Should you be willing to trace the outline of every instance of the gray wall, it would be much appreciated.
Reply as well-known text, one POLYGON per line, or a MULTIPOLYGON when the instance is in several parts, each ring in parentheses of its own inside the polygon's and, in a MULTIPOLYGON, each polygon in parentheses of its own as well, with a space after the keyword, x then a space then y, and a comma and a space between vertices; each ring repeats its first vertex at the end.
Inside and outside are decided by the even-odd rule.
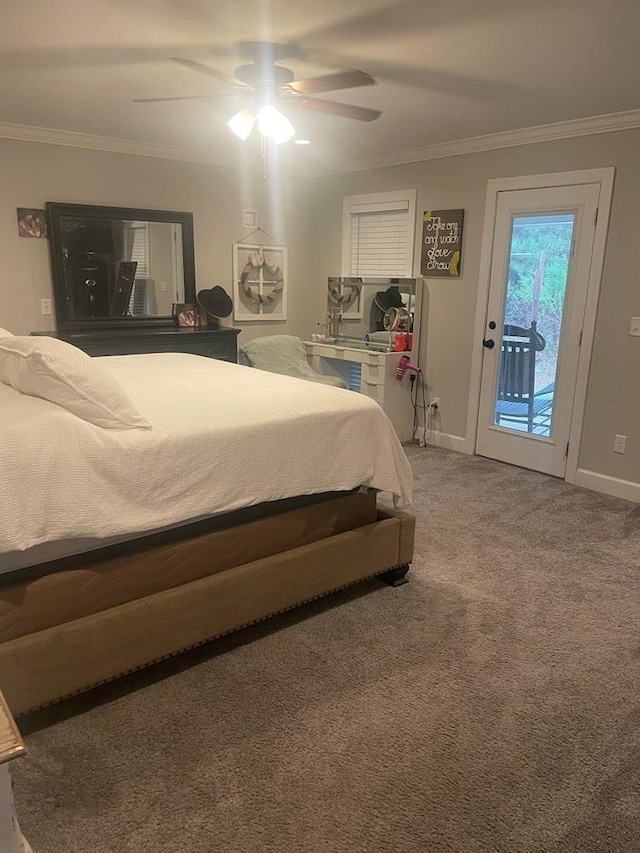
POLYGON ((481 242, 487 179, 615 165, 616 180, 588 393, 586 418, 579 467, 640 484, 640 402, 635 392, 640 385, 640 339, 628 336, 630 316, 640 316, 640 289, 636 280, 640 264, 637 201, 640 196, 640 130, 631 130, 449 158, 320 179, 263 180, 259 172, 227 170, 196 164, 31 143, 0 140, 0 255, 4 261, 0 282, 0 325, 18 333, 55 328, 54 319, 40 315, 40 298, 52 296, 47 241, 17 237, 16 207, 43 207, 46 200, 193 211, 195 218, 196 265, 198 288, 221 284, 231 291, 232 265, 231 244, 249 233, 242 226, 242 209, 257 208, 261 227, 289 248, 289 322, 244 323, 240 342, 261 334, 288 332, 305 337, 315 330, 324 313, 327 275, 340 273, 343 195, 417 187, 419 216, 423 209, 465 208, 462 276, 458 280, 432 279, 427 282, 425 332, 427 345, 425 364, 429 393, 441 397, 441 430, 454 435, 465 436, 481 242), (628 435, 626 456, 611 452, 615 433, 628 435))
POLYGON ((242 209, 257 209, 260 226, 289 248, 289 283, 288 322, 235 324, 243 329, 239 342, 263 333, 302 332, 312 323, 306 293, 307 272, 306 247, 309 207, 298 203, 298 199, 306 197, 305 181, 265 181, 259 171, 230 170, 176 161, 0 139, 0 256, 3 262, 0 277, 0 326, 19 334, 55 329, 55 318, 40 314, 40 299, 52 297, 47 239, 21 238, 17 233, 16 207, 43 208, 46 201, 182 210, 194 212, 196 279, 199 290, 219 284, 232 293, 232 244, 252 233, 242 225, 242 209))
MULTIPOLYGON (((317 181, 312 212, 316 276, 315 285, 320 293, 326 275, 340 270, 341 248, 342 196, 402 188, 417 188, 417 216, 425 209, 465 208, 462 276, 458 279, 428 279, 424 327, 427 343, 424 364, 430 395, 440 397, 441 431, 458 436, 465 436, 485 199, 488 179, 615 166, 616 177, 588 390, 587 405, 579 467, 640 484, 640 400, 636 391, 640 386, 640 338, 629 337, 630 316, 640 316, 640 250, 638 201, 640 197, 640 130, 636 129, 447 158, 326 178, 317 181), (612 453, 614 434, 628 435, 626 456, 612 453)), ((416 241, 415 273, 419 271, 419 240, 416 241)))

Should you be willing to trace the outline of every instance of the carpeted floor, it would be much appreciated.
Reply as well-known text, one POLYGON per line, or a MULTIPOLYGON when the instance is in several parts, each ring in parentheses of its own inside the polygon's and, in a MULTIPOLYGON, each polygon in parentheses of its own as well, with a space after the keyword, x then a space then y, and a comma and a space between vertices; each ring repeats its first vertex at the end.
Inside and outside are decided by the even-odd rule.
POLYGON ((477 457, 410 447, 416 479, 417 548, 410 584, 395 590, 372 581, 20 721, 30 753, 14 765, 15 796, 22 828, 37 853, 448 853, 633 853, 640 850, 640 506, 572 487, 555 479, 477 457))

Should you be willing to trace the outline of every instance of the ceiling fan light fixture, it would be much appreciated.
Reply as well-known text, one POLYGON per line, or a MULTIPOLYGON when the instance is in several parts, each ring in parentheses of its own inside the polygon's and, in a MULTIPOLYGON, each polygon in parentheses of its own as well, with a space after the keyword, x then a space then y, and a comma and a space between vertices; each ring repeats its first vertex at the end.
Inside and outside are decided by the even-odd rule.
POLYGON ((255 122, 255 118, 251 112, 245 108, 234 115, 227 123, 228 126, 234 134, 243 141, 247 139, 251 132, 255 122))
POLYGON ((295 129, 289 120, 272 105, 268 104, 261 108, 258 114, 258 126, 262 135, 271 139, 274 143, 279 144, 290 140, 295 134, 295 129))

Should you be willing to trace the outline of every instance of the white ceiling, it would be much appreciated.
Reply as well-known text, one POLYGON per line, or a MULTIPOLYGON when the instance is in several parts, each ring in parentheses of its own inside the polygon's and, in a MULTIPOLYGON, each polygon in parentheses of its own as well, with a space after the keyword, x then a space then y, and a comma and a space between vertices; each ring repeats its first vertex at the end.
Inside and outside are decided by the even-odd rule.
POLYGON ((382 110, 383 116, 370 124, 294 110, 290 113, 299 135, 312 139, 311 146, 281 145, 279 155, 283 165, 297 172, 342 171, 346 165, 388 163, 396 153, 451 141, 640 108, 640 0, 285 0, 34 0, 3 3, 0 37, 0 122, 115 138, 201 152, 203 159, 225 165, 260 158, 258 142, 240 143, 224 124, 235 110, 235 100, 224 98, 150 104, 132 103, 133 98, 225 93, 223 84, 171 61, 172 56, 194 59, 231 74, 241 61, 232 51, 239 40, 266 40, 293 44, 299 55, 283 62, 299 78, 356 67, 376 77, 377 85, 319 96, 382 110))

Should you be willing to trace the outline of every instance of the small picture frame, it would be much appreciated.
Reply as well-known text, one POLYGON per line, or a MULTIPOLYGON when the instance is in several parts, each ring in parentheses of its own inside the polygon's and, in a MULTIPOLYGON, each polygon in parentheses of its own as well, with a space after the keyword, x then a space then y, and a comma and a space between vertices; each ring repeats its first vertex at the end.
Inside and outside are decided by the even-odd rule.
POLYGON ((45 209, 17 208, 18 235, 21 237, 44 238, 48 237, 48 231, 46 213, 45 209))
POLYGON ((187 328, 196 328, 199 324, 199 312, 197 306, 193 303, 173 303, 172 315, 178 327, 187 328))

